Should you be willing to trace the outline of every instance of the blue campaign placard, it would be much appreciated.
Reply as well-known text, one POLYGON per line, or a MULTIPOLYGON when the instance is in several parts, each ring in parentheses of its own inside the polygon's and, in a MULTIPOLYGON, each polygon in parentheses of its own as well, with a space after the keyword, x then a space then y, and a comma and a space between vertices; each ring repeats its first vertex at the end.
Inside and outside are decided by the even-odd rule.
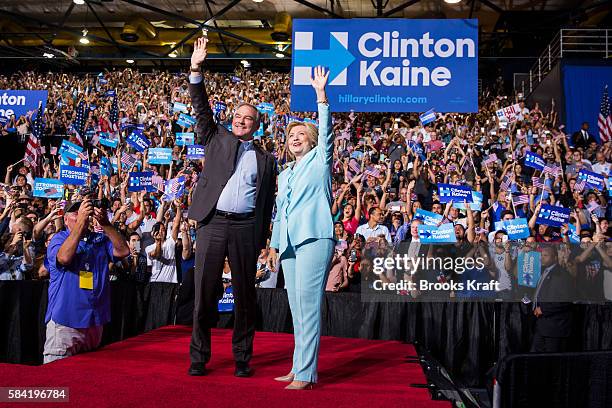
POLYGON ((231 286, 229 286, 224 292, 222 297, 218 302, 218 312, 232 312, 234 309, 234 303, 233 290, 231 286))
POLYGON ((196 125, 196 121, 193 117, 183 113, 180 113, 178 121, 177 119, 177 123, 179 126, 187 128, 188 127, 196 125))
POLYGON ((456 241, 455 229, 452 223, 447 223, 439 226, 427 225, 419 225, 418 228, 419 239, 421 243, 455 243, 456 241))
POLYGON ((65 156, 68 158, 73 160, 77 158, 79 154, 83 151, 82 147, 70 142, 67 140, 63 140, 58 153, 59 153, 60 156, 65 156))
POLYGON ((187 147, 187 159, 190 160, 197 160, 201 159, 205 157, 205 147, 201 145, 190 145, 188 146, 187 147))
POLYGON ((154 186, 152 182, 153 172, 150 171, 146 172, 130 172, 129 175, 128 187, 128 191, 132 192, 145 191, 149 192, 156 191, 154 186))
POLYGON ((525 160, 524 165, 541 171, 544 169, 545 163, 545 162, 542 156, 541 156, 536 153, 529 151, 527 151, 525 156, 525 160))
POLYGON ((143 134, 141 130, 136 129, 129 134, 127 138, 127 142, 132 146, 139 152, 143 152, 150 146, 150 142, 147 137, 143 134))
POLYGON ((68 166, 64 166, 60 165, 60 180, 65 184, 81 185, 85 185, 89 174, 88 169, 82 167, 68 166))
MULTIPOLYGON (((483 199, 483 195, 481 192, 477 191, 472 191, 472 201, 470 205, 471 210, 476 211, 481 211, 482 207, 483 199)), ((453 205, 455 208, 467 210, 466 205, 462 202, 454 202, 453 205)))
POLYGON ((524 239, 530 236, 530 232, 526 218, 518 218, 510 220, 503 221, 503 228, 508 234, 509 239, 513 240, 524 239))
POLYGON ((565 224, 569 223, 570 213, 570 209, 566 208, 548 205, 542 205, 539 212, 536 222, 540 224, 548 225, 554 227, 560 227, 565 224))
POLYGON ((418 208, 415 213, 414 218, 422 220, 425 225, 429 225, 436 226, 442 222, 443 218, 442 214, 437 214, 429 211, 418 208))
POLYGON ((478 19, 385 19, 383 23, 380 19, 294 19, 293 24, 293 37, 291 99, 291 111, 316 111, 316 97, 310 82, 314 66, 325 65, 330 71, 326 92, 333 112, 424 112, 433 107, 439 112, 478 112, 478 19))
POLYGON ((64 191, 64 184, 61 180, 46 178, 36 178, 34 182, 33 195, 34 197, 53 198, 62 198, 64 191))
POLYGON ((274 104, 267 102, 262 102, 256 106, 258 110, 262 113, 266 113, 270 115, 274 115, 275 111, 275 109, 274 104))
POLYGON ((31 111, 37 111, 40 102, 45 110, 48 96, 48 91, 44 90, 0 90, 0 117, 5 117, 10 118, 13 114, 17 119, 31 111))
POLYGON ((172 161, 172 148, 150 148, 148 151, 148 164, 170 164, 172 161))
POLYGON ((180 133, 176 133, 176 145, 180 146, 193 145, 195 140, 195 136, 193 132, 186 132, 180 133))
POLYGON ((603 175, 590 171, 583 169, 581 169, 578 174, 578 178, 581 180, 585 180, 587 185, 592 188, 596 188, 602 191, 606 183, 606 179, 603 175))
POLYGON ((518 285, 522 286, 535 288, 540 278, 541 272, 541 253, 537 251, 527 251, 529 252, 519 251, 517 258, 518 285))
POLYGON ((188 113, 188 110, 187 105, 179 102, 174 102, 173 105, 173 112, 177 112, 188 113))
POLYGON ((465 201, 470 203, 473 201, 472 196, 472 191, 470 187, 450 184, 446 184, 440 183, 438 186, 438 194, 440 203, 447 203, 451 201, 456 202, 461 202, 465 201))
POLYGON ((580 243, 580 237, 577 233, 576 225, 575 227, 573 224, 569 224, 569 228, 568 237, 570 242, 573 243, 580 243))
POLYGON ((100 144, 115 149, 118 145, 118 139, 116 138, 110 138, 110 135, 107 133, 100 133, 99 136, 99 142, 100 144))

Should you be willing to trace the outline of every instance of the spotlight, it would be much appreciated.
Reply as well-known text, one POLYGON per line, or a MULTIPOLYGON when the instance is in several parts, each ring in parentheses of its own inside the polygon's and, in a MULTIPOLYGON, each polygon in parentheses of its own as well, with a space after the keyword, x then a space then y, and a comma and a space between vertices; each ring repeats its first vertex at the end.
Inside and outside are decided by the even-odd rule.
POLYGON ((134 60, 132 59, 128 59, 125 61, 129 64, 133 64, 134 62, 134 60))
POLYGON ((85 0, 73 0, 73 3, 77 5, 81 5, 85 4, 85 0))
POLYGON ((250 66, 250 64, 246 59, 245 61, 244 59, 240 61, 241 64, 246 67, 250 66))
POLYGON ((276 53, 275 56, 278 58, 284 58, 284 54, 279 52, 280 53, 276 53))
POLYGON ((456 4, 461 2, 461 0, 444 0, 445 3, 450 4, 456 4))
POLYGON ((167 55, 171 58, 176 58, 177 56, 176 52, 173 52, 167 55))
POLYGON ((42 54, 44 55, 43 56, 50 59, 55 57, 55 55, 51 53, 46 52, 42 54))
POLYGON ((81 37, 79 40, 80 43, 86 45, 90 43, 89 39, 86 37, 81 37))
POLYGON ((265 0, 253 0, 253 2, 257 3, 261 3, 265 0))

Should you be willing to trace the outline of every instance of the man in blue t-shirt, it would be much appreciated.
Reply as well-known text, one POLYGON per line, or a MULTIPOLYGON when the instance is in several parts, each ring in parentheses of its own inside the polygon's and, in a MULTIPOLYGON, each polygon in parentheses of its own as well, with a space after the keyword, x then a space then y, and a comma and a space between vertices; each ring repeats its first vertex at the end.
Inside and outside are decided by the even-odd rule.
POLYGON ((130 251, 125 239, 110 223, 103 208, 94 207, 91 199, 87 198, 82 201, 69 202, 65 207, 64 222, 67 229, 56 233, 49 243, 45 265, 50 275, 50 282, 48 292, 48 306, 45 321, 47 325, 44 352, 44 364, 98 347, 101 340, 103 325, 110 321, 110 305, 109 264, 113 259, 126 257, 130 251), (103 233, 97 233, 90 229, 95 222, 103 233))

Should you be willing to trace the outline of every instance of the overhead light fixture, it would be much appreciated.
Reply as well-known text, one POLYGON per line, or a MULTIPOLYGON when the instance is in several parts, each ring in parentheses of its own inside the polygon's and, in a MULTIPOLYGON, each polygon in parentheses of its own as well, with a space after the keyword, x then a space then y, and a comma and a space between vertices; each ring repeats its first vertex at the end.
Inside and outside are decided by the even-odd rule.
POLYGON ((90 40, 86 37, 88 33, 88 31, 85 27, 82 32, 82 36, 79 40, 80 43, 83 44, 89 44, 90 40))
POLYGON ((85 4, 85 0, 73 0, 73 3, 77 5, 81 5, 85 4))
POLYGON ((284 54, 279 52, 274 55, 278 58, 284 58, 284 54))
POLYGON ((134 60, 132 59, 128 59, 125 61, 129 64, 133 64, 134 62, 134 60))
POLYGON ((42 54, 44 55, 43 56, 50 59, 55 57, 55 55, 51 53, 46 52, 42 54))
POLYGON ((177 56, 176 52, 173 52, 167 55, 171 58, 176 58, 177 56))
POLYGON ((250 65, 248 61, 243 59, 243 60, 240 61, 241 64, 246 66, 249 65, 250 65))
POLYGON ((450 4, 456 4, 461 2, 461 0, 444 0, 445 3, 450 4))
POLYGON ((261 3, 265 0, 253 0, 253 2, 257 3, 261 3))

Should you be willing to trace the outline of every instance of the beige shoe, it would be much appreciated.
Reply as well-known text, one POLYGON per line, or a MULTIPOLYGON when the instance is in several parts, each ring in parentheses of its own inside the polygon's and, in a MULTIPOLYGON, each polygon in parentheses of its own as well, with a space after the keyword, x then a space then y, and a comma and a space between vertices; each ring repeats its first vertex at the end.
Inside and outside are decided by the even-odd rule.
POLYGON ((309 390, 313 389, 314 383, 299 381, 293 381, 292 383, 288 385, 285 389, 292 390, 309 390))
POLYGON ((283 376, 274 378, 275 381, 284 382, 293 382, 294 376, 291 372, 290 374, 283 376))

